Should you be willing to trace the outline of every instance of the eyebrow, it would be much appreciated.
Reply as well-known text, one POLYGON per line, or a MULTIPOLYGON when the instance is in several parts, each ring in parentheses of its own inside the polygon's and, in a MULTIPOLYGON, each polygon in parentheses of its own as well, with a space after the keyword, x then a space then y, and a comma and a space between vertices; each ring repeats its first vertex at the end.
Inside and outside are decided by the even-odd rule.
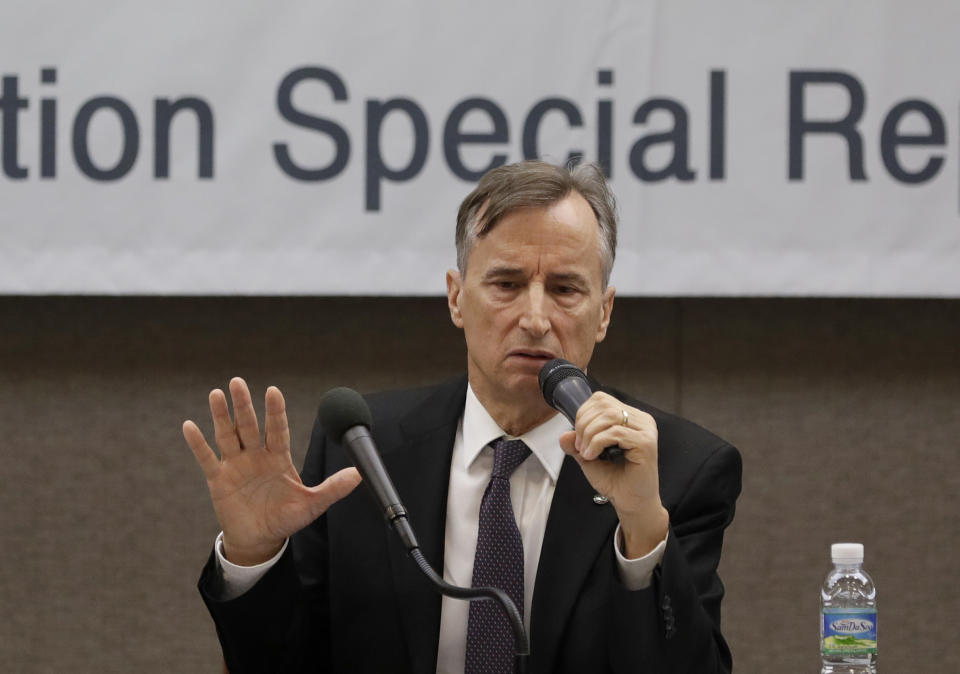
POLYGON ((566 273, 548 274, 548 279, 553 282, 562 281, 572 282, 576 284, 584 285, 584 286, 588 285, 587 279, 581 274, 574 272, 570 272, 566 273))
POLYGON ((510 277, 520 276, 524 273, 523 269, 516 267, 511 267, 503 265, 504 266, 497 266, 489 269, 483 274, 483 278, 486 279, 509 276, 510 277))
MULTIPOLYGON (((509 278, 523 276, 525 272, 522 268, 502 265, 491 268, 484 273, 483 278, 485 280, 508 277, 509 278)), ((583 275, 576 272, 563 272, 549 274, 547 280, 552 283, 561 282, 568 282, 585 286, 589 285, 588 281, 583 275)))

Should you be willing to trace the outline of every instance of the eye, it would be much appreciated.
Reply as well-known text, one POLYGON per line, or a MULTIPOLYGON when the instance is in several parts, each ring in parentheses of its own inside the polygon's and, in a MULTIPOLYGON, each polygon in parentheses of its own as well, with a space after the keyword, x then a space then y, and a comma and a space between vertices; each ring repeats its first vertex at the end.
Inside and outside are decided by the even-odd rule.
POLYGON ((567 284, 559 284, 554 287, 554 293, 563 296, 567 296, 574 295, 580 292, 578 286, 567 284))
POLYGON ((502 290, 511 290, 516 289, 518 285, 515 281, 505 280, 501 280, 495 282, 496 287, 502 290))

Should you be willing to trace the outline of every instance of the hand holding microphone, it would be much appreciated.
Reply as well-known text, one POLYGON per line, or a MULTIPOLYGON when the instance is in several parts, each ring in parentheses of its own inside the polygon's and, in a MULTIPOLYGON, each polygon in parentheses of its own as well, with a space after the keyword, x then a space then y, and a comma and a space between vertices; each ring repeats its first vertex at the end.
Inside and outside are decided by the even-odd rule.
POLYGON ((562 412, 576 427, 576 436, 581 441, 575 449, 571 433, 561 437, 561 448, 575 457, 588 480, 598 493, 608 498, 618 514, 624 539, 623 553, 629 558, 645 555, 665 537, 669 521, 669 515, 659 499, 658 430, 654 417, 605 393, 593 393, 584 373, 577 367, 562 359, 555 359, 547 363, 540 372, 541 389, 548 404, 562 412), (592 458, 605 459, 596 462, 592 458))
MULTIPOLYGON (((568 361, 557 358, 546 363, 538 374, 541 391, 547 403, 562 413, 570 421, 571 425, 575 425, 577 412, 593 393, 586 376, 584 372, 568 361)), ((616 445, 605 448, 599 455, 599 459, 620 463, 624 461, 623 449, 616 445)), ((625 413, 624 426, 630 417, 625 413)))

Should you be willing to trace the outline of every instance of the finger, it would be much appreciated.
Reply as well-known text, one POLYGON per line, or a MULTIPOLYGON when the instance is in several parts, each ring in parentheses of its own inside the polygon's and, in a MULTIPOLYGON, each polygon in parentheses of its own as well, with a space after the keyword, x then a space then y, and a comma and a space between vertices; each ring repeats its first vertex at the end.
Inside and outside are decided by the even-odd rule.
POLYGON ((209 404, 215 432, 215 440, 221 453, 224 458, 240 450, 240 444, 230 416, 226 397, 223 391, 219 389, 215 389, 209 393, 209 404))
POLYGON ((575 437, 575 445, 578 451, 581 449, 584 443, 584 432, 587 426, 596 415, 596 411, 590 399, 578 409, 576 416, 574 425, 575 437))
POLYGON ((595 460, 606 447, 618 446, 625 451, 634 448, 637 444, 631 436, 632 431, 619 423, 613 425, 610 421, 611 416, 605 414, 595 418, 584 431, 584 441, 580 448, 581 456, 587 460, 595 460))
POLYGON ((596 436, 622 421, 622 416, 618 410, 614 411, 608 402, 596 401, 589 408, 584 411, 582 416, 578 414, 577 423, 578 436, 577 449, 583 458, 592 460, 594 457, 588 454, 588 450, 596 441, 596 436))
POLYGON ((351 467, 343 469, 332 475, 315 487, 310 488, 313 497, 312 512, 314 518, 319 517, 333 504, 348 495, 361 481, 361 477, 356 468, 351 467))
POLYGON ((593 416, 582 431, 583 437, 580 447, 581 454, 585 459, 593 460, 608 446, 618 446, 625 450, 647 447, 655 450, 657 446, 657 432, 656 423, 652 416, 635 408, 621 405, 613 407, 605 407, 600 413, 593 416), (625 410, 627 414, 628 424, 623 424, 625 410))
POLYGON ((276 386, 269 386, 265 395, 265 445, 268 451, 290 452, 290 436, 287 416, 285 410, 285 401, 282 394, 276 386))
POLYGON ((620 415, 618 418, 618 423, 630 428, 643 431, 647 430, 651 428, 656 429, 656 420, 648 413, 636 408, 621 404, 621 406, 616 410, 616 414, 620 415), (624 413, 626 413, 626 417, 623 417, 624 413))
POLYGON ((581 448, 586 444, 583 437, 584 432, 588 425, 607 410, 620 403, 619 401, 602 392, 595 392, 591 396, 578 410, 576 417, 575 429, 577 432, 577 446, 581 448))
POLYGON ((246 382, 241 377, 234 377, 229 384, 230 392, 233 403, 236 432, 239 438, 241 447, 245 449, 252 449, 261 447, 259 429, 256 414, 246 382))
POLYGON ((622 427, 609 427, 590 435, 587 443, 581 447, 580 455, 584 460, 593 461, 597 459, 604 449, 611 447, 619 447, 626 452, 633 448, 628 440, 622 427))
POLYGON ((578 455, 576 447, 576 435, 575 431, 569 431, 562 434, 559 438, 559 443, 562 449, 565 453, 576 457, 578 455))
POLYGON ((643 463, 650 456, 655 462, 658 444, 655 426, 636 429, 617 424, 603 428, 592 434, 587 445, 581 448, 581 456, 589 461, 598 457, 606 447, 617 446, 624 450, 628 460, 634 463, 643 463))
POLYGON ((212 449, 208 444, 199 428, 193 421, 188 420, 184 422, 182 429, 184 437, 191 449, 206 478, 212 480, 220 468, 220 461, 212 449))

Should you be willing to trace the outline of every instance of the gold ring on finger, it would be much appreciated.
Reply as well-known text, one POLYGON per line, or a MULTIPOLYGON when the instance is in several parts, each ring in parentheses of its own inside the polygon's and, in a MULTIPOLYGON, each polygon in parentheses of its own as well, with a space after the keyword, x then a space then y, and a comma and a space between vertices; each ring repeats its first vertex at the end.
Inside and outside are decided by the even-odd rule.
POLYGON ((621 422, 623 426, 627 426, 629 421, 629 415, 626 409, 622 409, 621 412, 623 417, 621 422))

